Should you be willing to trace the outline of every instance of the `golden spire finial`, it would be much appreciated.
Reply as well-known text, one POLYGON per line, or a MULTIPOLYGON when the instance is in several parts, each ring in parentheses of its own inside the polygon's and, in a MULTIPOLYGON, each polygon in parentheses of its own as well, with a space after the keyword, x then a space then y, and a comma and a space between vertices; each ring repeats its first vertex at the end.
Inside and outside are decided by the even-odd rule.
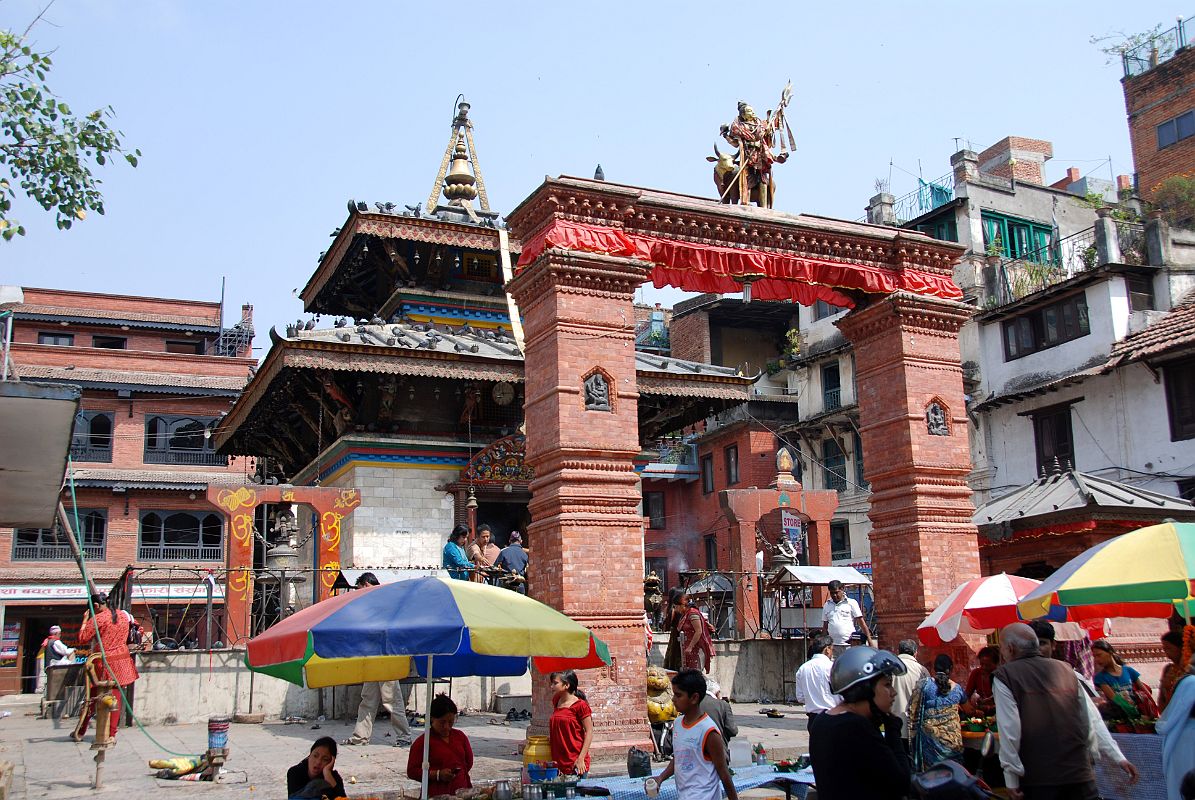
POLYGON ((452 133, 427 204, 428 211, 432 211, 439 204, 441 192, 449 199, 449 205, 462 206, 472 213, 471 200, 479 198, 482 211, 490 211, 488 199, 472 136, 472 123, 467 116, 471 106, 463 99, 463 95, 458 95, 455 115, 452 122, 452 133))

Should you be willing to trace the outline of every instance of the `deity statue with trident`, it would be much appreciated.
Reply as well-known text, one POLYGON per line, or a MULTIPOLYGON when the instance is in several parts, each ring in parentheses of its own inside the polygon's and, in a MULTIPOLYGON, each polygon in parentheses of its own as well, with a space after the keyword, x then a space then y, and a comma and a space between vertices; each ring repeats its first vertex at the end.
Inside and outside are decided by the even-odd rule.
POLYGON ((737 150, 731 154, 722 154, 715 145, 715 156, 706 159, 715 164, 714 175, 721 202, 749 204, 753 202, 764 208, 773 208, 775 194, 775 182, 772 172, 772 163, 784 163, 795 146, 795 141, 785 118, 785 110, 792 96, 792 85, 790 80, 783 90, 778 107, 763 119, 759 118, 750 105, 743 101, 738 102, 738 116, 731 123, 722 125, 720 131, 722 137, 737 150), (779 153, 772 152, 778 146, 779 153))

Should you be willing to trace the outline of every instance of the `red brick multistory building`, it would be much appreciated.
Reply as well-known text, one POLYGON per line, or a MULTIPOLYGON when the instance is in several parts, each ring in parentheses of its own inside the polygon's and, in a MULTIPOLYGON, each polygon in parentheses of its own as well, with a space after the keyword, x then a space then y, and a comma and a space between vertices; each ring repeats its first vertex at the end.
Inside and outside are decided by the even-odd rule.
POLYGON ((1124 74, 1122 81, 1138 191, 1147 201, 1159 183, 1169 176, 1195 171, 1195 50, 1185 46, 1189 20, 1123 54, 1124 74))
MULTIPOLYGON (((82 386, 83 394, 72 443, 68 485, 62 496, 69 515, 78 508, 78 531, 93 583, 106 590, 129 564, 140 568, 133 590, 133 614, 158 637, 201 640, 206 626, 195 624, 206 603, 206 592, 198 586, 203 574, 223 568, 225 528, 222 515, 203 499, 208 485, 243 484, 253 462, 216 454, 210 432, 242 389, 257 361, 251 357, 252 306, 244 306, 239 321, 224 328, 221 303, 31 288, 23 288, 23 302, 7 305, 14 318, 11 358, 18 379, 82 386)), ((87 603, 82 580, 62 532, 56 528, 0 530, 0 602, 5 606, 3 651, 0 655, 0 694, 30 689, 38 649, 51 624, 62 624, 68 640, 87 603)))

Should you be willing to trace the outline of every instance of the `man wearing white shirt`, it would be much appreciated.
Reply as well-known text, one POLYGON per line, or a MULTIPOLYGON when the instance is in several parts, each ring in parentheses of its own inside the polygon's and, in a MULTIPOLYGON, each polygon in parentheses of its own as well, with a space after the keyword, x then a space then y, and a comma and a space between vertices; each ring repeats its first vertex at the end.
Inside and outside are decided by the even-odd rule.
POLYGON ((1124 756, 1111 736, 1101 735, 1106 729, 1091 699, 1068 664, 1041 656, 1039 639, 1031 627, 1020 622, 1004 627, 1000 635, 1003 664, 993 675, 993 691, 1001 740, 999 757, 1010 797, 1016 800, 1042 798, 1093 799, 1099 797, 1091 764, 1097 756, 1117 764, 1136 783, 1137 769, 1124 756))
POLYGON ((811 647, 814 653, 811 658, 796 671, 796 697, 805 707, 807 715, 811 718, 836 706, 841 702, 841 698, 830 691, 830 675, 832 664, 831 654, 833 649, 831 638, 825 634, 819 634, 813 638, 811 647))
POLYGON ((908 721, 908 707, 915 688, 930 674, 916 659, 918 644, 916 640, 906 639, 898 642, 898 657, 906 666, 906 674, 893 676, 892 681, 895 696, 890 713, 904 721, 904 735, 906 739, 911 736, 908 721))
POLYGON ((835 656, 840 655, 849 645, 849 641, 856 629, 857 624, 861 630, 866 644, 874 646, 872 636, 856 600, 847 596, 841 581, 833 580, 828 583, 831 599, 823 606, 823 632, 828 634, 832 639, 835 656))

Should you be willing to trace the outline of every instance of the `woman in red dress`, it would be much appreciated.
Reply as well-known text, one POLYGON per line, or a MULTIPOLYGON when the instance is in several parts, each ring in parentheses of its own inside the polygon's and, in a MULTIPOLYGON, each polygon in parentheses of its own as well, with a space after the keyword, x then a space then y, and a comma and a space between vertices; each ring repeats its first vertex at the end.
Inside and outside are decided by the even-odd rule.
MULTIPOLYGON (((91 596, 95 617, 85 612, 78 639, 79 643, 85 645, 90 643, 98 637, 99 641, 92 649, 93 654, 100 654, 102 645, 103 658, 98 659, 95 665, 96 673, 101 681, 115 681, 121 688, 109 717, 109 739, 114 740, 117 734, 121 709, 121 697, 139 676, 127 645, 129 634, 129 618, 108 605, 106 595, 101 594, 91 596)), ((92 717, 95 712, 95 700, 107 691, 92 687, 89 698, 83 709, 79 722, 71 736, 74 741, 81 741, 86 734, 92 717)))
POLYGON ((410 748, 407 769, 408 778, 421 782, 425 735, 429 738, 428 752, 429 772, 428 796, 452 795, 459 789, 471 788, 470 771, 473 765, 474 758, 468 736, 453 728, 458 712, 457 706, 447 695, 441 694, 433 698, 429 711, 430 722, 428 731, 416 738, 410 748))
POLYGON ((571 670, 553 673, 548 677, 553 694, 553 710, 549 722, 549 739, 551 755, 556 767, 563 774, 577 774, 583 778, 590 770, 590 750, 593 738, 592 712, 583 692, 579 691, 576 673, 571 670))

